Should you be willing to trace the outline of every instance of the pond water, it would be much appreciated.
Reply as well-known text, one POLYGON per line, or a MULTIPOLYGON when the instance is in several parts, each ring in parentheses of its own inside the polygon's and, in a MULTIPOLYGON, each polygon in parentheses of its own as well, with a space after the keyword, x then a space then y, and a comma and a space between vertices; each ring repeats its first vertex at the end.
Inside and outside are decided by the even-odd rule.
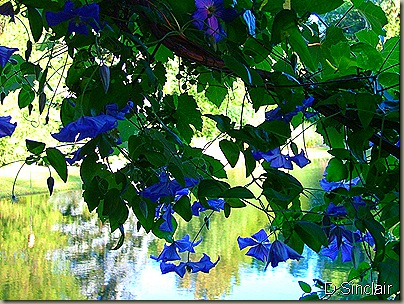
MULTIPOLYGON (((341 262, 340 256, 333 262, 305 247, 301 261, 287 261, 265 271, 262 263, 244 254, 246 250, 240 251, 237 244, 237 236, 247 237, 268 226, 266 217, 254 208, 232 209, 230 220, 224 220, 223 212, 212 217, 209 230, 204 229, 202 233, 203 241, 196 249, 195 261, 199 259, 203 252, 211 256, 214 262, 220 254, 220 262, 209 274, 199 273, 185 275, 183 279, 172 273, 162 275, 157 261, 150 259, 150 255, 159 255, 165 242, 136 229, 136 220, 132 213, 125 227, 126 237, 124 245, 118 251, 112 251, 119 237, 119 232, 110 233, 109 226, 101 224, 94 213, 90 214, 81 197, 81 190, 55 194, 51 198, 47 195, 33 195, 19 198, 16 204, 7 199, 0 200, 0 299, 7 300, 164 300, 218 299, 223 300, 297 300, 302 294, 298 281, 302 280, 312 285, 315 278, 340 283, 345 280, 351 264, 341 262)), ((304 185, 318 188, 318 181, 323 173, 326 159, 317 159, 304 169, 297 169, 294 174, 304 185)), ((200 229, 202 219, 196 218, 189 223, 181 222, 176 235, 180 238, 188 233, 192 236, 200 229)), ((234 169, 228 173, 233 184, 242 183, 243 170, 234 169)), ((317 201, 305 199, 302 203, 306 208, 317 201)))

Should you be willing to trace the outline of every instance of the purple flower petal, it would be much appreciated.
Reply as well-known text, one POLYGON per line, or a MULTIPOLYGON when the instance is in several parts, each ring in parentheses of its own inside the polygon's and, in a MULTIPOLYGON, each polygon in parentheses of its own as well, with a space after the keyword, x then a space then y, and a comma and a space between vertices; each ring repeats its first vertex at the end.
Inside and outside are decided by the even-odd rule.
POLYGON ((218 257, 217 261, 213 263, 210 258, 209 256, 204 253, 203 252, 203 257, 197 262, 188 262, 187 265, 191 269, 193 273, 199 272, 200 271, 205 273, 209 273, 209 272, 212 268, 216 266, 220 259, 220 257, 218 257))
POLYGON ((297 155, 290 157, 290 160, 294 162, 301 168, 302 168, 311 162, 310 161, 307 157, 306 157, 303 149, 301 149, 301 152, 297 155))
POLYGON ((17 48, 9 48, 4 46, 0 46, 0 64, 4 69, 4 67, 7 63, 14 52, 20 50, 17 48))
POLYGON ((7 2, 0 6, 0 15, 9 16, 11 17, 12 21, 14 21, 14 10, 11 2, 7 2))
POLYGON ((272 267, 277 267, 279 262, 283 262, 289 259, 298 260, 299 260, 303 257, 290 247, 287 245, 278 240, 277 240, 272 243, 272 244, 269 250, 268 259, 268 261, 266 267, 267 267, 270 263, 272 267))
POLYGON ((184 277, 186 270, 186 263, 182 262, 179 263, 179 265, 176 265, 172 263, 161 262, 160 265, 160 267, 162 274, 167 274, 165 273, 173 272, 177 273, 180 277, 184 277))
POLYGON ((17 123, 10 123, 11 117, 12 116, 0 116, 0 138, 8 136, 11 136, 15 130, 17 123))

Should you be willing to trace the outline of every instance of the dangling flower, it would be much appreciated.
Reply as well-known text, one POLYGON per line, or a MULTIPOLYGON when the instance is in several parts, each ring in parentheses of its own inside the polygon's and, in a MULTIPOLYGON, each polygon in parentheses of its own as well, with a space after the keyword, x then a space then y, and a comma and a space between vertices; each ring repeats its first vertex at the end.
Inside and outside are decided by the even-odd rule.
POLYGON ((163 250, 158 257, 156 257, 151 255, 150 257, 155 260, 164 262, 169 261, 179 260, 181 259, 178 253, 179 252, 183 252, 188 251, 192 253, 195 253, 194 248, 195 247, 201 243, 202 239, 201 239, 195 243, 192 242, 189 235, 185 235, 182 239, 174 241, 173 243, 168 246, 164 243, 164 248, 163 250))
POLYGON ((207 36, 213 36, 216 42, 222 39, 227 35, 220 24, 220 19, 224 20, 225 22, 229 22, 236 18, 238 15, 235 9, 231 8, 224 8, 223 0, 195 0, 195 4, 197 9, 193 14, 194 24, 199 30, 204 30, 207 36))
POLYGON ((11 136, 15 130, 17 123, 10 123, 11 117, 12 116, 0 116, 0 138, 8 136, 11 136))
POLYGON ((276 168, 282 168, 292 170, 293 168, 292 161, 296 163, 300 168, 302 168, 311 162, 305 155, 303 148, 298 155, 292 156, 281 154, 279 146, 275 149, 265 152, 256 151, 252 151, 252 154, 255 160, 263 159, 268 162, 270 162, 271 167, 276 168))
POLYGON ((224 210, 224 206, 225 202, 222 198, 217 199, 207 200, 207 204, 211 207, 209 208, 204 208, 200 202, 194 202, 194 203, 191 208, 192 210, 192 214, 195 216, 199 216, 199 213, 209 209, 212 210, 219 212, 221 211, 219 210, 224 210))
POLYGON ((84 35, 88 35, 88 30, 87 25, 90 25, 94 30, 99 31, 100 29, 99 9, 99 5, 95 3, 89 5, 83 6, 79 8, 73 9, 74 5, 73 1, 67 1, 64 6, 64 10, 56 13, 50 12, 46 12, 46 19, 49 26, 55 26, 61 23, 69 20, 68 33, 76 33, 84 35))
POLYGON ((217 261, 213 263, 208 255, 203 252, 203 257, 197 262, 187 261, 189 262, 180 262, 177 266, 173 263, 161 262, 160 267, 162 274, 173 272, 177 273, 180 277, 184 277, 186 270, 193 273, 200 272, 208 273, 212 268, 216 266, 220 259, 220 257, 218 257, 217 261))
POLYGON ((352 257, 353 244, 356 243, 361 242, 360 232, 353 232, 345 229, 343 225, 332 225, 329 236, 329 244, 327 247, 323 248, 321 252, 323 255, 335 260, 340 250, 342 253, 342 261, 344 262, 351 261, 352 257))
POLYGON ((272 267, 277 267, 279 262, 284 262, 289 259, 295 260, 299 260, 304 257, 299 254, 293 249, 287 245, 278 240, 275 240, 272 244, 269 250, 268 258, 267 263, 265 268, 267 268, 270 263, 272 267))
POLYGON ((96 116, 85 116, 81 117, 76 121, 70 123, 61 129, 59 133, 52 134, 52 138, 53 137, 61 142, 72 142, 79 141, 86 138, 93 138, 102 133, 105 133, 115 128, 119 125, 117 120, 123 120, 126 113, 128 113, 130 108, 133 107, 133 103, 129 102, 121 111, 115 111, 116 105, 107 105, 107 114, 103 114, 96 116))
POLYGON ((192 187, 197 185, 199 181, 195 179, 189 178, 185 178, 185 187, 181 186, 175 179, 171 179, 164 171, 160 175, 160 182, 152 185, 139 192, 142 197, 147 198, 154 202, 158 202, 161 197, 173 196, 175 200, 179 200, 181 196, 189 193, 188 188, 192 187))
POLYGON ((269 251, 269 249, 271 245, 268 239, 268 236, 264 229, 261 229, 260 231, 256 233, 250 238, 243 238, 239 236, 237 240, 240 250, 241 250, 249 246, 251 246, 251 248, 247 251, 246 255, 248 255, 256 258, 262 261, 262 262, 266 262, 268 257, 269 251))
POLYGON ((3 69, 7 63, 14 52, 20 50, 17 48, 9 48, 4 46, 0 46, 0 65, 3 69))
POLYGON ((321 180, 320 181, 320 185, 324 190, 328 192, 338 188, 344 188, 349 191, 351 186, 356 186, 360 181, 360 177, 357 177, 349 181, 344 180, 337 182, 328 182, 325 177, 321 180))

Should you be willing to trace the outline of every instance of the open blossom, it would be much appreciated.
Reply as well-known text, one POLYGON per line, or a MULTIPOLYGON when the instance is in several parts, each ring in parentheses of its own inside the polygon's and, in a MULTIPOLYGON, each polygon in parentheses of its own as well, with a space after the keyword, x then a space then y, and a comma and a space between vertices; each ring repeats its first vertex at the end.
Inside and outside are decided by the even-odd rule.
POLYGON ((18 48, 9 48, 4 46, 0 46, 0 66, 4 68, 4 67, 7 63, 12 55, 15 51, 18 51, 18 48))
POLYGON ((270 250, 269 248, 268 258, 266 266, 267 268, 269 264, 273 267, 274 267, 278 266, 279 262, 284 262, 289 259, 295 260, 299 260, 304 257, 299 254, 293 249, 287 245, 278 240, 275 240, 271 245, 270 250))
POLYGON ((212 210, 219 212, 221 211, 219 210, 224 210, 224 206, 225 202, 223 199, 219 198, 220 199, 215 199, 207 200, 207 204, 211 207, 210 208, 206 208, 199 202, 194 202, 194 203, 191 208, 192 210, 192 214, 195 216, 199 216, 199 213, 209 209, 212 210))
POLYGON ((352 253, 353 247, 355 243, 361 242, 360 232, 353 232, 348 230, 342 225, 332 225, 330 230, 328 240, 329 238, 329 245, 323 248, 321 252, 323 255, 335 260, 340 250, 342 254, 342 261, 344 262, 351 261, 352 257, 352 253))
POLYGON ((153 256, 149 256, 153 259, 157 261, 162 261, 162 262, 179 260, 181 259, 178 253, 180 252, 184 252, 189 251, 187 252, 195 253, 194 248, 195 247, 203 240, 201 239, 195 243, 192 242, 189 235, 185 235, 182 239, 174 241, 173 243, 168 246, 164 243, 164 248, 163 250, 158 257, 153 256))
POLYGON ((223 0, 195 0, 196 10, 193 14, 194 24, 196 28, 200 30, 204 30, 207 36, 212 36, 217 42, 227 36, 221 25, 219 20, 223 20, 228 23, 238 16, 236 10, 232 8, 224 8, 223 0))
POLYGON ((271 167, 276 168, 293 169, 292 161, 296 164, 301 168, 302 168, 311 162, 305 155, 303 148, 299 154, 293 156, 282 154, 279 147, 274 149, 266 152, 256 151, 252 151, 252 154, 255 160, 263 159, 268 162, 270 162, 271 167))
POLYGON ((129 102, 120 112, 116 112, 114 106, 110 105, 106 107, 107 109, 107 114, 103 114, 96 116, 82 116, 76 121, 70 123, 61 129, 59 133, 52 134, 52 138, 53 137, 61 142, 72 142, 79 141, 86 138, 93 138, 102 133, 105 133, 117 127, 118 125, 118 120, 124 120, 124 115, 128 113, 131 107, 133 107, 133 103, 129 102), (109 109, 113 106, 113 112, 109 109))
POLYGON ((176 200, 179 200, 180 196, 184 195, 188 195, 189 192, 188 189, 189 188, 197 185, 199 181, 195 179, 189 178, 185 178, 185 187, 180 185, 175 179, 171 179, 167 173, 163 172, 160 175, 160 182, 152 185, 139 192, 142 197, 147 198, 154 202, 158 202, 161 197, 173 196, 176 200))
POLYGON ((0 116, 0 138, 8 136, 11 136, 15 130, 17 123, 10 123, 11 117, 12 116, 0 116))
POLYGON ((248 238, 243 238, 239 236, 237 240, 240 250, 241 250, 247 247, 251 247, 246 254, 247 255, 254 257, 262 261, 262 262, 266 262, 268 257, 269 251, 271 245, 268 239, 268 236, 264 229, 261 230, 254 234, 253 234, 251 238, 247 237, 248 238))
POLYGON ((87 25, 89 25, 98 32, 100 30, 99 9, 99 5, 95 3, 77 8, 74 9, 74 3, 71 1, 66 1, 63 11, 57 12, 58 13, 50 12, 46 12, 46 19, 49 26, 55 26, 61 23, 69 20, 68 33, 76 33, 84 35, 88 35, 88 30, 87 25))
POLYGON ((294 110, 288 113, 284 113, 280 107, 279 106, 276 108, 266 112, 265 115, 265 120, 267 121, 280 120, 289 123, 291 122, 292 118, 300 112, 302 112, 305 118, 310 118, 316 115, 318 113, 314 112, 308 112, 307 109, 313 105, 315 100, 314 97, 310 96, 309 97, 305 99, 302 101, 302 105, 297 105, 294 110))
POLYGON ((177 265, 173 263, 161 262, 160 267, 162 274, 173 272, 177 273, 180 277, 184 276, 186 271, 189 271, 193 273, 200 272, 208 273, 212 268, 216 266, 220 259, 220 257, 218 257, 217 261, 213 263, 208 255, 203 252, 203 257, 197 262, 187 261, 189 262, 181 262, 177 265))
POLYGON ((321 180, 320 181, 320 185, 324 190, 328 192, 335 189, 340 188, 344 188, 349 191, 351 186, 356 186, 360 181, 360 176, 348 181, 344 180, 336 182, 328 182, 325 177, 321 180))

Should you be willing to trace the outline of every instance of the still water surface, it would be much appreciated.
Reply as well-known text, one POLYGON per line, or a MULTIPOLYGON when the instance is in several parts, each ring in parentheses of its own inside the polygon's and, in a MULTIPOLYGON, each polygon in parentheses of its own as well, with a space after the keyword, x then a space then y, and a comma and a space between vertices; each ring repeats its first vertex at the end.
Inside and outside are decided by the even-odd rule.
MULTIPOLYGON (((118 230, 111 235, 108 225, 102 226, 94 213, 90 214, 81 197, 81 190, 55 194, 51 198, 47 195, 36 195, 21 197, 17 203, 4 199, 0 201, 0 300, 78 300, 82 299, 95 300, 189 300, 193 299, 246 300, 297 300, 302 294, 298 281, 302 280, 312 285, 314 278, 341 284, 345 279, 352 264, 342 263, 340 257, 334 262, 305 247, 302 260, 282 262, 275 268, 269 267, 265 272, 263 263, 245 255, 246 250, 240 251, 237 244, 237 236, 248 237, 268 225, 266 217, 254 208, 232 209, 230 220, 223 220, 225 215, 217 213, 211 220, 210 229, 202 232, 203 241, 196 249, 197 254, 194 259, 198 261, 204 251, 215 261, 220 254, 220 263, 208 273, 187 273, 183 279, 172 273, 161 275, 158 262, 150 259, 150 255, 159 255, 165 242, 136 229, 136 221, 133 214, 125 225, 126 238, 123 246, 118 251, 112 251, 119 237, 118 230)), ((327 161, 317 158, 310 166, 294 172, 295 177, 302 180, 304 186, 317 187, 327 161)), ((202 219, 195 218, 190 223, 180 222, 176 236, 180 238, 188 233, 193 237, 200 227, 202 219)), ((229 172, 229 178, 236 184, 240 183, 244 172, 238 169, 229 172)), ((303 199, 304 208, 317 203, 315 199, 303 199)))

